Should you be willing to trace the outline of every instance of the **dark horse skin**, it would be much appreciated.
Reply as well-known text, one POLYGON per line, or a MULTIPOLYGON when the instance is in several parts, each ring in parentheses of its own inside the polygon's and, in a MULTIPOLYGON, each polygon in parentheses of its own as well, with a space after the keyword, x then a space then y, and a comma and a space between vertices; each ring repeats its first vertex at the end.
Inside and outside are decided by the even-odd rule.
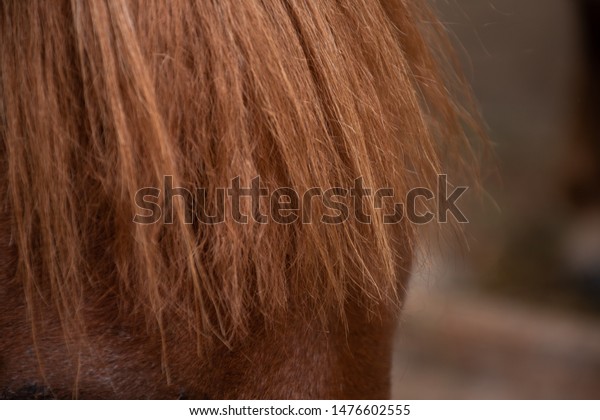
MULTIPOLYGON (((274 399, 321 398, 385 399, 389 397, 389 380, 391 343, 394 327, 392 320, 386 322, 373 322, 353 316, 348 336, 343 329, 329 332, 314 330, 304 320, 281 320, 288 324, 278 331, 257 330, 250 339, 231 350, 223 346, 215 348, 206 361, 189 364, 177 355, 195 351, 193 344, 179 344, 170 367, 171 384, 165 383, 161 366, 160 347, 144 336, 133 337, 121 331, 105 332, 95 341, 94 354, 83 354, 79 368, 82 379, 78 385, 78 398, 85 399, 177 399, 249 399, 269 397, 274 399), (99 352, 105 357, 96 357, 99 352)), ((28 329, 14 317, 2 316, 0 331, 4 337, 12 336, 11 342, 1 341, 2 363, 0 367, 2 398, 29 399, 73 398, 73 390, 69 386, 77 372, 74 362, 65 357, 65 349, 59 330, 49 320, 47 332, 43 333, 43 356, 45 364, 45 378, 40 375, 33 344, 24 332, 28 329)))
POLYGON ((0 349, 2 356, 0 368, 1 398, 30 399, 73 398, 72 378, 79 374, 82 378, 78 383, 77 397, 83 399, 162 399, 166 398, 205 399, 249 399, 269 397, 274 399, 319 398, 382 399, 389 398, 391 340, 395 325, 393 317, 386 321, 369 321, 361 314, 351 315, 348 333, 340 326, 337 330, 322 331, 301 319, 284 319, 285 326, 274 330, 257 329, 250 338, 231 350, 224 346, 214 348, 204 361, 189 363, 178 355, 196 351, 193 343, 180 342, 170 364, 170 384, 165 383, 161 366, 161 349, 149 337, 129 335, 122 327, 108 333, 101 326, 99 337, 93 339, 94 351, 81 356, 78 367, 67 357, 57 320, 49 320, 40 341, 43 345, 41 351, 45 366, 45 377, 40 375, 33 345, 21 318, 15 316, 22 307, 13 300, 5 300, 7 290, 2 287, 3 302, 10 302, 11 316, 2 315, 0 329, 3 337, 12 336, 10 343, 3 339, 0 349))

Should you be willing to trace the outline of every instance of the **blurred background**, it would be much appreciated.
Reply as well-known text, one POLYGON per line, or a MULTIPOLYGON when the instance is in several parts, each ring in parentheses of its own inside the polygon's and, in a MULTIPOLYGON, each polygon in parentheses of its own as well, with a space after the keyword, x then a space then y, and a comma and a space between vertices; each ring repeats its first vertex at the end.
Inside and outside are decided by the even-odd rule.
POLYGON ((410 286, 409 296, 397 334, 393 375, 393 399, 557 399, 600 398, 600 80, 600 0, 441 0, 433 1, 456 42, 494 144, 499 175, 484 184, 489 197, 465 213, 471 222, 468 228, 469 248, 466 252, 429 252, 421 257, 410 286))

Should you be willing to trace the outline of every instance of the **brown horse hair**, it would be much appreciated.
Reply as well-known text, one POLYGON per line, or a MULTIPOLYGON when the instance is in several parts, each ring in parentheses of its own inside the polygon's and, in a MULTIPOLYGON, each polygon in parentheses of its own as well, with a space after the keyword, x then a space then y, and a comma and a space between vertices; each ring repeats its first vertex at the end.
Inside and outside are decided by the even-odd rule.
MULTIPOLYGON (((191 336, 200 355, 216 342, 229 343, 252 334, 255 321, 269 326, 291 310, 314 318, 326 328, 331 317, 345 321, 348 301, 375 317, 402 304, 404 271, 408 270, 416 233, 412 223, 384 224, 372 203, 363 209, 373 220, 367 225, 352 219, 338 225, 256 223, 240 224, 228 219, 218 225, 184 224, 182 211, 175 211, 175 223, 136 224, 131 221, 138 210, 133 197, 142 187, 161 187, 165 175, 171 175, 176 187, 215 189, 238 175, 245 186, 258 174, 265 188, 293 187, 301 191, 314 187, 348 186, 359 176, 369 188, 390 187, 402 198, 413 187, 435 188, 436 174, 447 173, 454 182, 472 178, 477 160, 470 134, 479 129, 466 84, 458 74, 444 28, 421 0, 304 1, 300 0, 202 1, 67 0, 50 3, 40 0, 0 1, 0 172, 3 221, 9 228, 9 244, 18 256, 6 277, 24 296, 34 342, 50 312, 58 315, 65 341, 72 350, 87 342, 87 333, 97 311, 113 311, 111 322, 138 319, 143 328, 162 337, 162 352, 170 351, 171 336, 191 336)), ((216 212, 215 198, 207 196, 207 212, 216 212)))

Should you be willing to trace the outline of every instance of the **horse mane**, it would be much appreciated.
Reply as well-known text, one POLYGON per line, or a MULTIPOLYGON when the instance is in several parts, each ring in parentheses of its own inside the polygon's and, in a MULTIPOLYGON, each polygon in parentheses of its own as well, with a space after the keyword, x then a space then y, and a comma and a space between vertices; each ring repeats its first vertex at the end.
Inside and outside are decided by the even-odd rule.
MULTIPOLYGON (((58 313, 68 342, 84 339, 95 310, 114 304, 114 320, 135 318, 164 337, 177 330, 192 333, 200 351, 214 339, 228 342, 251 332, 254 321, 269 322, 294 307, 325 321, 331 312, 343 319, 346 302, 357 301, 376 316, 379 307, 393 308, 400 303, 403 284, 397 279, 409 268, 416 227, 410 223, 384 224, 372 202, 363 209, 373 220, 367 225, 351 219, 343 223, 240 224, 228 218, 218 224, 185 223, 182 200, 175 198, 174 223, 139 224, 131 222, 138 210, 134 198, 140 187, 162 187, 165 175, 171 175, 174 186, 211 191, 239 176, 243 186, 259 174, 263 186, 270 189, 349 186, 359 176, 369 188, 391 187, 399 198, 415 187, 435 188, 436 174, 447 173, 456 179, 470 173, 474 160, 468 132, 476 127, 464 82, 456 72, 444 30, 424 2, 399 0, 365 1, 189 1, 159 2, 70 0, 51 6, 42 1, 0 1, 0 179, 4 186, 2 207, 10 227, 10 244, 18 256, 11 279, 23 291, 33 333, 42 327, 46 311, 58 313)), ((216 199, 209 193, 205 201, 208 213, 217 212, 216 199)))

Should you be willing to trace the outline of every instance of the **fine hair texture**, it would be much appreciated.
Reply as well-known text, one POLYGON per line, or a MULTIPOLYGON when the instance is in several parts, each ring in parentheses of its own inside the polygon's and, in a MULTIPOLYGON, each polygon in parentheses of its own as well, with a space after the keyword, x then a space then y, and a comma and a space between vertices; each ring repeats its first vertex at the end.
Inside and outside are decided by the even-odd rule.
MULTIPOLYGON (((332 312, 342 320, 346 303, 353 299, 376 317, 379 309, 399 306, 402 293, 398 275, 409 268, 416 228, 409 223, 386 225, 372 203, 363 208, 373 221, 363 225, 352 218, 341 224, 241 224, 229 219, 217 225, 183 224, 184 209, 174 210, 175 223, 135 224, 135 192, 144 187, 161 187, 165 175, 172 175, 174 186, 212 190, 239 176, 243 186, 259 175, 265 188, 292 187, 301 192, 313 187, 347 187, 360 176, 368 188, 390 187, 398 198, 414 187, 435 188, 436 174, 447 173, 453 181, 461 181, 475 159, 466 132, 476 126, 464 107, 469 95, 455 71, 443 29, 421 0, 318 0, 181 1, 77 0, 52 2, 7 0, 0 2, 0 191, 13 245, 18 256, 11 279, 23 292, 34 338, 48 312, 59 314, 66 342, 73 344, 85 339, 92 308, 115 308, 114 320, 135 319, 168 342, 170 331, 185 331, 197 341, 199 353, 215 339, 226 343, 250 333, 252 322, 276 322, 278 315, 295 307, 326 322, 332 312)), ((216 211, 215 197, 207 194, 207 213, 216 211)))

